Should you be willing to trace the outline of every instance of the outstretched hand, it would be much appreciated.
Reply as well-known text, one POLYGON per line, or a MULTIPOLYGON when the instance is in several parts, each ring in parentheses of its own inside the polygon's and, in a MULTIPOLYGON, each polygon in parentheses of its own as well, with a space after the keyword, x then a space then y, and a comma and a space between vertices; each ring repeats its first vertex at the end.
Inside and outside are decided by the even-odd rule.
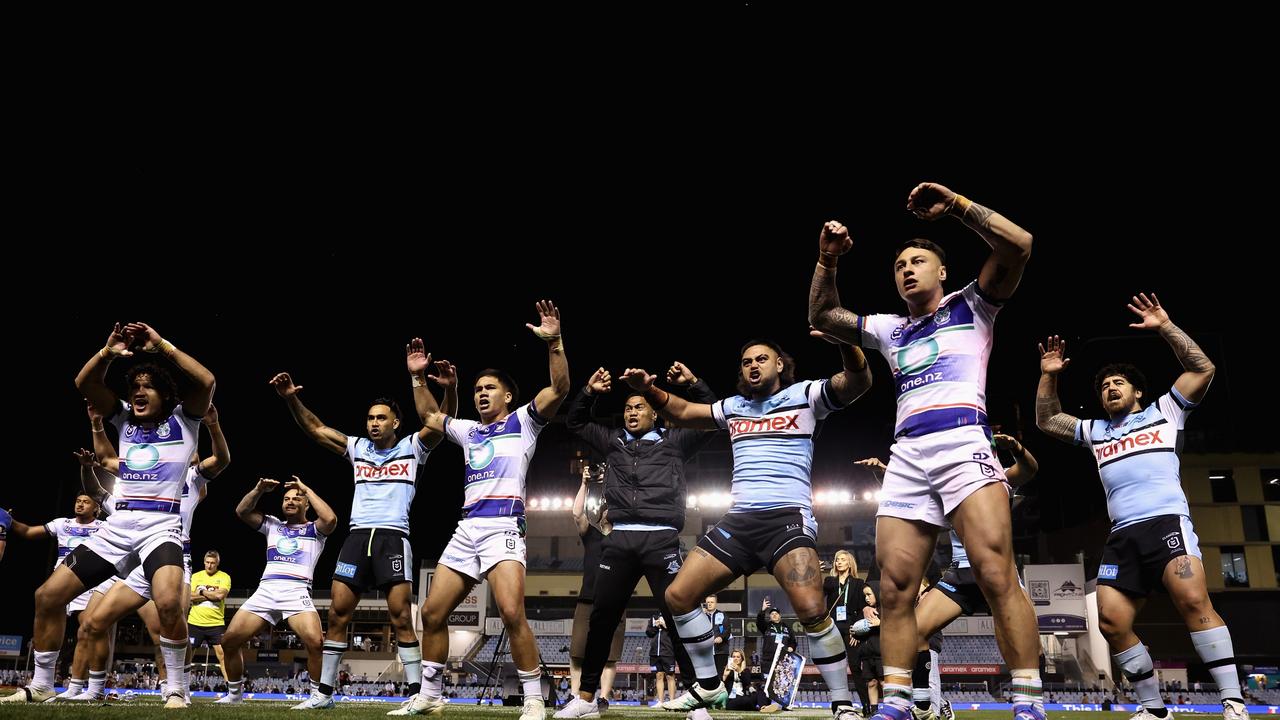
POLYGON ((539 338, 545 340, 551 340, 559 338, 561 334, 561 327, 560 312, 551 300, 541 300, 536 305, 540 318, 540 325, 536 327, 531 324, 526 323, 526 327, 532 331, 539 338))
POLYGON ((634 390, 638 392, 646 392, 652 388, 657 378, 655 375, 649 374, 646 370, 637 368, 627 368, 622 375, 622 379, 634 390))
POLYGON ((269 382, 275 389, 278 395, 283 398, 287 398, 294 395, 303 388, 303 386, 294 384, 288 372, 281 372, 274 376, 269 382))
POLYGON ((1132 301, 1127 307, 1139 317, 1139 322, 1129 324, 1129 328, 1142 329, 1158 329, 1171 321, 1168 314, 1160 304, 1158 299, 1153 292, 1149 298, 1144 292, 1132 297, 1132 301))
POLYGON ((1055 375, 1068 367, 1070 362, 1065 353, 1066 341, 1055 335, 1047 338, 1045 343, 1037 345, 1041 356, 1040 365, 1042 374, 1055 375))

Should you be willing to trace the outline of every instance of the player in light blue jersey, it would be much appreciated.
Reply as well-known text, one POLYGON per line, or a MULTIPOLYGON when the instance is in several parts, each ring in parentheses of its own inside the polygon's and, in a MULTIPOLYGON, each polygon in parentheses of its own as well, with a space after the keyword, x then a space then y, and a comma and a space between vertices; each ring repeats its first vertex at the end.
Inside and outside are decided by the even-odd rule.
POLYGON ((853 717, 844 642, 836 625, 828 616, 815 542, 817 527, 812 511, 811 472, 814 435, 825 416, 853 402, 870 387, 871 377, 861 350, 838 342, 844 369, 827 380, 795 382, 793 360, 772 340, 752 340, 742 347, 739 357, 739 395, 710 404, 692 403, 654 387, 655 375, 630 367, 622 377, 667 419, 683 427, 729 430, 733 452, 732 506, 721 521, 700 539, 664 595, 676 623, 676 632, 689 654, 697 676, 684 695, 662 704, 668 710, 693 711, 695 719, 707 717, 705 709, 728 697, 714 658, 714 629, 710 617, 698 606, 705 597, 728 586, 735 579, 763 567, 779 580, 810 638, 813 658, 831 692, 833 714, 838 718, 853 717))
POLYGON ((530 403, 517 407, 519 392, 513 380, 501 370, 487 369, 477 374, 472 391, 480 422, 455 418, 437 408, 421 377, 431 361, 420 338, 414 338, 407 348, 407 367, 414 378, 416 407, 425 426, 444 434, 463 449, 465 500, 457 530, 442 554, 422 609, 424 676, 421 692, 391 715, 434 714, 443 712, 442 686, 444 665, 448 654, 448 616, 480 580, 488 578, 507 635, 524 694, 521 720, 541 720, 545 715, 539 652, 525 614, 525 478, 538 436, 568 395, 570 384, 567 361, 562 343, 560 311, 548 300, 537 302, 540 326, 525 325, 547 344, 551 384, 539 391, 530 403))
POLYGON ((1144 408, 1141 403, 1147 391, 1145 378, 1136 367, 1126 364, 1107 365, 1096 374, 1094 390, 1108 418, 1101 420, 1082 420, 1062 411, 1057 391, 1058 375, 1069 365, 1065 342, 1054 335, 1041 345, 1041 373, 1037 396, 1037 425, 1051 437, 1091 449, 1098 466, 1113 526, 1105 546, 1097 578, 1100 628, 1119 666, 1134 685, 1143 707, 1138 716, 1167 717, 1149 653, 1133 630, 1134 618, 1153 589, 1166 589, 1190 633, 1196 650, 1217 682, 1226 720, 1242 720, 1248 716, 1243 703, 1230 632, 1209 598, 1200 551, 1180 479, 1180 454, 1183 427, 1188 414, 1203 400, 1216 369, 1197 344, 1172 322, 1154 294, 1134 295, 1128 307, 1139 319, 1129 327, 1155 331, 1169 343, 1184 370, 1169 391, 1144 408))
POLYGON ((308 672, 313 678, 321 675, 323 634, 320 619, 311 598, 311 588, 315 567, 326 540, 337 527, 337 516, 324 500, 295 476, 286 484, 281 504, 282 518, 266 515, 256 509, 259 498, 279 486, 279 481, 263 478, 242 498, 236 509, 237 516, 246 524, 267 537, 267 561, 261 582, 255 592, 235 614, 223 638, 229 692, 216 704, 239 704, 243 701, 244 661, 241 650, 250 638, 284 620, 302 641, 308 652, 308 672), (317 520, 307 521, 308 509, 315 509, 317 520))
MULTIPOLYGON (((37 591, 33 645, 36 669, 31 684, 0 702, 37 702, 53 696, 54 672, 65 629, 65 605, 79 594, 114 575, 125 576, 140 564, 148 578, 164 632, 165 663, 172 679, 184 677, 187 628, 183 605, 180 499, 189 459, 196 446, 200 421, 210 404, 216 383, 212 372, 143 322, 114 326, 103 348, 93 354, 76 376, 76 386, 83 396, 119 430, 121 473, 116 488, 116 507, 101 531, 74 550, 37 591), (166 356, 190 381, 182 395, 164 368, 150 364, 135 366, 127 373, 128 400, 122 403, 105 382, 108 367, 116 357, 131 356, 134 348, 166 356)), ((172 683, 166 692, 166 707, 185 707, 184 693, 172 683)))
POLYGON ((908 196, 907 208, 922 220, 953 216, 976 233, 993 249, 975 280, 956 292, 945 293, 941 284, 947 279, 945 252, 935 243, 922 239, 907 240, 899 248, 893 264, 896 287, 908 314, 859 315, 842 307, 836 286, 836 262, 853 246, 846 227, 838 222, 827 222, 820 233, 818 263, 811 283, 809 321, 817 329, 858 346, 880 350, 892 369, 898 406, 895 432, 877 516, 877 559, 881 572, 882 654, 884 666, 884 707, 876 720, 906 720, 911 714, 911 671, 917 643, 914 609, 920 582, 933 553, 938 531, 950 524, 964 540, 976 579, 992 609, 1002 651, 1013 676, 1013 714, 1016 720, 1044 720, 1036 620, 1031 604, 1018 583, 1012 547, 1011 517, 1002 468, 991 460, 985 401, 987 363, 993 344, 994 322, 1001 307, 1015 292, 1031 252, 1032 235, 1008 219, 934 182, 917 185, 908 196))
MULTIPOLYGON (((377 398, 368 406, 365 438, 357 438, 328 427, 303 405, 298 394, 302 388, 284 371, 270 381, 303 431, 322 447, 346 458, 352 464, 355 487, 350 522, 351 530, 341 548, 333 579, 321 675, 309 698, 294 709, 319 709, 333 707, 333 690, 342 656, 347 646, 347 628, 362 592, 373 587, 385 593, 387 606, 410 691, 416 693, 421 671, 421 649, 412 622, 413 555, 409 539, 409 510, 415 495, 417 477, 431 450, 441 441, 441 433, 425 426, 417 432, 400 439, 401 412, 395 399, 377 398)), ((453 409, 457 403, 456 376, 447 362, 441 362, 442 371, 431 379, 444 388, 444 406, 453 409)), ((414 383, 429 395, 425 379, 415 378, 414 383)))

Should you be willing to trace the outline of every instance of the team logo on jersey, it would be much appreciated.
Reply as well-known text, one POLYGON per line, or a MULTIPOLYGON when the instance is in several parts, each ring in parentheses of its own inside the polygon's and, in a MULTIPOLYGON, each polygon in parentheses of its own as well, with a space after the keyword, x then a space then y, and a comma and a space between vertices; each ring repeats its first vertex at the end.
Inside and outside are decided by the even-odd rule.
POLYGON ((1181 538, 1180 533, 1176 532, 1166 535, 1164 538, 1166 545, 1171 549, 1178 549, 1181 545, 1181 538))
POLYGON ((505 541, 506 548, 509 550, 515 550, 516 546, 516 542, 514 538, 508 537, 505 541))
POLYGON ((157 430, 157 434, 160 439, 166 439, 170 436, 171 432, 170 425, 166 422, 158 426, 157 430))
POLYGON ((391 563, 391 567, 394 572, 401 572, 403 567, 403 559, 394 559, 391 563))
POLYGON ((147 443, 142 443, 130 447, 126 454, 125 462, 129 469, 142 471, 154 468, 160 461, 160 451, 152 445, 147 443))
POLYGON ((935 313, 934 321, 936 325, 941 326, 945 325, 949 321, 951 314, 949 308, 942 308, 935 313))
POLYGON ((985 477, 996 477, 997 474, 994 468, 989 464, 980 462, 979 464, 981 471, 985 477))
POLYGON ((125 437, 132 437, 135 433, 137 429, 135 425, 131 423, 126 423, 125 428, 125 437))
POLYGON ((936 362, 939 355, 939 347, 937 342, 934 338, 930 337, 904 346, 897 351, 895 359, 899 369, 899 373, 903 375, 912 375, 920 372, 930 367, 936 362))
POLYGON ((470 444, 468 448, 468 465, 473 469, 478 470, 483 469, 489 465, 494 459, 495 453, 494 444, 487 438, 479 443, 470 444))
POLYGON ((292 537, 281 537, 277 542, 275 546, 276 551, 282 555, 289 556, 298 552, 300 548, 297 539, 292 537))
POLYGON ((901 325, 895 328, 894 328, 890 335, 891 340, 899 340, 902 336, 905 325, 901 325))
POLYGON ((680 569, 680 564, 678 560, 671 560, 667 566, 667 570, 668 574, 677 574, 680 569))

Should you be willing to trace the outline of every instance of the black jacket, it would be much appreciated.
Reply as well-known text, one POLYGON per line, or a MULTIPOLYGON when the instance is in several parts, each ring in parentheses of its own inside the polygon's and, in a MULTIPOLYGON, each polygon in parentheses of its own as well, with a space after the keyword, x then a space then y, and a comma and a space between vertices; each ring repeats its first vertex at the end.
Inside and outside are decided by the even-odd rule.
POLYGON ((656 620, 660 619, 662 615, 655 615, 650 618, 645 634, 650 638, 650 656, 668 658, 674 658, 673 637, 669 631, 655 625, 656 620))
POLYGON ((772 665, 777 648, 777 642, 781 634, 784 648, 796 648, 797 644, 794 634, 790 626, 784 620, 776 625, 769 622, 768 617, 772 610, 761 610, 757 617, 757 625, 762 637, 760 643, 760 656, 762 673, 767 674, 768 668, 772 665))
MULTIPOLYGON (((627 442, 624 428, 612 429, 591 419, 595 397, 586 394, 585 386, 572 398, 567 411, 567 426, 605 459, 608 466, 605 478, 605 496, 610 524, 639 523, 670 526, 682 530, 686 511, 686 495, 684 464, 711 439, 713 432, 682 428, 660 429, 661 441, 635 440, 627 442)), ((688 388, 690 402, 713 403, 717 397, 704 382, 699 381, 688 388)))

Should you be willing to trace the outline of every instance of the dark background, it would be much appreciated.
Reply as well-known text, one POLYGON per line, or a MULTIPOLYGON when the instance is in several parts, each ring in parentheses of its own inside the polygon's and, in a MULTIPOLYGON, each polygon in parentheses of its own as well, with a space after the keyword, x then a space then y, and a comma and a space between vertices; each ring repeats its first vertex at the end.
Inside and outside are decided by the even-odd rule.
MULTIPOLYGON (((17 203, 29 224, 11 243, 7 284, 10 463, 0 501, 28 523, 69 514, 79 478, 70 451, 91 442, 72 378, 117 321, 143 320, 212 369, 233 460, 195 516, 194 555, 216 546, 237 587, 250 585, 261 566, 262 540, 234 518, 233 507, 259 476, 301 475, 347 519, 352 489, 349 465, 306 440, 266 381, 278 370, 291 371, 309 407, 332 428, 359 435, 369 400, 390 393, 412 414, 402 346, 414 334, 458 366, 464 383, 485 365, 509 369, 528 399, 547 382, 545 348, 522 325, 536 320, 534 301, 551 297, 563 310, 564 336, 575 391, 597 366, 662 368, 678 358, 727 396, 742 342, 771 336, 797 358, 800 378, 824 377, 840 369, 836 351, 806 335, 807 294, 821 222, 835 217, 850 225, 856 246, 839 267, 843 304, 861 313, 902 311, 890 274, 894 245, 914 235, 935 239, 948 250, 949 290, 974 278, 988 251, 981 239, 954 221, 920 223, 904 210, 907 194, 918 181, 937 181, 1013 219, 1036 236, 1032 257, 1017 295, 999 317, 986 397, 992 421, 1020 433, 1041 460, 1042 476, 1028 489, 1039 504, 1042 533, 1099 521, 1106 508, 1090 455, 1055 443, 1033 428, 1038 340, 1053 332, 1068 337, 1073 364, 1061 383, 1066 411, 1098 415, 1090 387, 1094 371, 1108 360, 1133 360, 1145 369, 1156 396, 1176 377, 1180 366, 1157 336, 1129 329, 1128 296, 1150 290, 1218 365, 1218 378, 1188 427, 1189 451, 1275 451, 1270 350, 1274 189, 1265 176, 1275 149, 1260 117, 1229 103, 1187 114, 1181 100, 1110 95, 1093 105, 949 106, 938 100, 906 123, 878 116, 877 107, 814 96, 785 107, 749 93, 750 78, 737 74, 729 85, 665 96, 655 87, 619 89, 532 91, 489 100, 479 88, 433 87, 422 105, 368 98, 368 113, 309 100, 306 112, 266 89, 252 90, 233 111, 186 93, 162 114, 108 116, 89 126, 34 109, 17 203)), ((887 365, 875 356, 873 391, 829 421, 817 443, 814 483, 864 482, 849 462, 873 454, 886 458, 895 413, 887 365)), ((462 498, 459 449, 445 442, 426 465, 411 514, 417 558, 434 560, 451 535, 462 498)), ((48 572, 49 547, 11 541, 0 570, 6 590, 0 632, 30 634, 31 593, 48 572)), ((530 473, 531 493, 574 486, 567 463, 578 445, 560 425, 545 431, 530 473)), ((340 541, 328 545, 319 575, 328 577, 340 541)), ((126 362, 117 362, 108 380, 119 390, 126 362)), ((463 387, 462 416, 477 416, 463 387)))

